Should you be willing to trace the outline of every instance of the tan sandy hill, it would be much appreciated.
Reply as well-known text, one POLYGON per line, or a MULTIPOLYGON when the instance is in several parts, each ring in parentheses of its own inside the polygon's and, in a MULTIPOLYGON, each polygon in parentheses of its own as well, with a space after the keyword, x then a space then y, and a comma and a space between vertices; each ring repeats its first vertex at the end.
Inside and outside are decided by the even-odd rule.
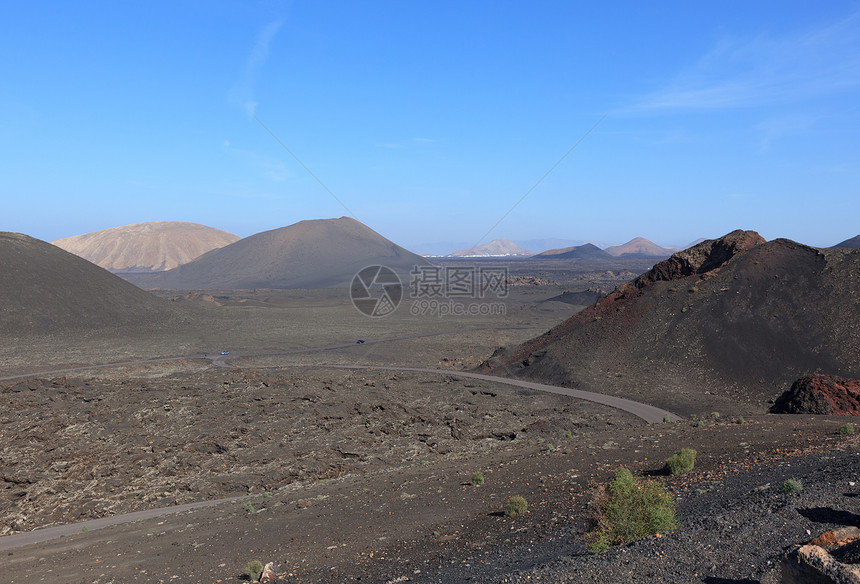
POLYGON ((213 249, 219 248, 237 241, 239 237, 230 233, 196 223, 165 221, 139 223, 107 229, 57 240, 53 244, 113 272, 147 272, 168 270, 188 262, 213 249))
POLYGON ((534 259, 603 259, 612 258, 612 255, 592 244, 587 243, 583 245, 564 248, 547 250, 534 256, 534 259))
POLYGON ((846 240, 831 247, 834 248, 842 248, 853 249, 860 248, 860 234, 854 237, 846 240))
POLYGON ((667 257, 671 255, 673 250, 662 247, 642 237, 637 237, 624 244, 607 248, 604 251, 613 256, 638 257, 667 257))
POLYGON ((349 216, 336 219, 307 220, 285 227, 256 234, 219 249, 213 250, 191 262, 160 274, 126 276, 131 282, 148 289, 213 290, 268 288, 285 289, 303 288, 308 289, 349 286, 356 273, 366 266, 384 265, 399 273, 404 284, 408 284, 408 275, 414 266, 431 266, 427 260, 395 244, 349 216))
POLYGON ((631 396, 680 413, 699 413, 704 399, 726 412, 741 409, 763 411, 798 378, 814 371, 856 379, 860 373, 860 287, 856 286, 860 265, 860 250, 816 249, 783 238, 766 243, 756 232, 738 230, 718 239, 706 241, 672 256, 541 336, 521 345, 499 351, 486 365, 493 369, 603 392, 631 396))
POLYGON ((0 331, 6 335, 24 335, 29 333, 56 332, 72 330, 113 328, 144 323, 153 325, 173 319, 178 313, 168 302, 151 295, 92 263, 45 242, 21 234, 0 232, 0 331))
POLYGON ((493 257, 516 256, 529 256, 534 255, 533 252, 527 251, 512 241, 502 238, 498 238, 487 243, 478 245, 471 248, 457 251, 450 254, 451 257, 493 257))

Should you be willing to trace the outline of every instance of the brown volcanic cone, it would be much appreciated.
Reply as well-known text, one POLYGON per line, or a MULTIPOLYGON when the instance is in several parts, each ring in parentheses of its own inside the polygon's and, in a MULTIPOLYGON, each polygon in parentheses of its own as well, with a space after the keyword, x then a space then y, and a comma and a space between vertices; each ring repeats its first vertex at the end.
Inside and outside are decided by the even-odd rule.
POLYGON ((21 234, 0 232, 0 333, 11 336, 50 331, 112 328, 143 323, 156 325, 176 316, 176 312, 167 302, 139 289, 107 271, 79 257, 47 243, 21 234))
POLYGON ((702 409, 720 406, 724 412, 750 410, 761 411, 799 376, 816 370, 855 378, 860 371, 860 287, 856 286, 860 272, 860 252, 836 249, 820 250, 782 239, 767 243, 755 232, 736 231, 722 238, 708 241, 678 253, 540 337, 506 351, 499 351, 486 366, 518 374, 633 397, 682 413, 701 413, 702 409))
POLYGON ((168 270, 190 261, 206 252, 236 242, 240 238, 230 233, 195 223, 163 221, 133 224, 56 240, 53 244, 113 272, 147 272, 168 270))
POLYGON ((642 237, 637 237, 622 245, 609 247, 604 250, 607 253, 612 256, 639 257, 666 257, 671 254, 671 250, 662 247, 642 237))
POLYGON ((370 265, 385 265, 401 275, 401 280, 408 285, 408 274, 415 265, 430 265, 427 260, 393 243, 353 218, 342 217, 335 219, 301 221, 293 225, 257 234, 222 248, 214 250, 189 263, 163 273, 130 280, 146 288, 191 290, 195 289, 316 288, 348 286, 357 272, 370 265))

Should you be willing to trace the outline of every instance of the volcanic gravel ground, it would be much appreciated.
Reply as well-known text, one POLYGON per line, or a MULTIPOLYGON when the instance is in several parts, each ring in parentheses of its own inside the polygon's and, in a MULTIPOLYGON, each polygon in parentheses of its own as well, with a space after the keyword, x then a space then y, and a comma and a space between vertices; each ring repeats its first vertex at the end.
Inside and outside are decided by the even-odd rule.
POLYGON ((0 535, 61 523, 74 522, 149 508, 275 490, 291 483, 335 478, 352 473, 363 473, 435 459, 491 452, 543 436, 554 437, 641 423, 626 413, 585 402, 449 375, 407 373, 324 371, 297 368, 282 372, 208 370, 128 379, 116 374, 87 378, 34 379, 0 385, 0 535))

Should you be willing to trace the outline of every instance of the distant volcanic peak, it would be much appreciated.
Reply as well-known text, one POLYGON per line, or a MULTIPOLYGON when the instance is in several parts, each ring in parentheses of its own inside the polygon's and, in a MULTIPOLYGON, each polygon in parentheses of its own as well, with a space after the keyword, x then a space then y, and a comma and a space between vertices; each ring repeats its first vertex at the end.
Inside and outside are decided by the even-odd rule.
POLYGON ((856 237, 850 238, 831 247, 835 248, 840 248, 855 249, 860 248, 860 235, 854 236, 856 237))
POLYGON ((52 244, 114 272, 146 271, 158 271, 172 268, 190 261, 209 251, 237 241, 238 237, 230 233, 196 223, 165 221, 158 221, 127 225, 56 240, 52 244))
POLYGON ((636 237, 623 245, 608 247, 604 251, 613 256, 632 255, 632 256, 663 257, 669 255, 671 251, 656 244, 642 237, 636 237))
POLYGON ((498 238, 487 243, 475 246, 471 248, 454 252, 449 255, 454 257, 469 256, 501 256, 524 255, 533 255, 533 253, 525 250, 515 243, 509 240, 502 238, 498 238))
POLYGON ((291 225, 255 234, 218 249, 212 250, 193 261, 152 277, 132 279, 144 288, 194 290, 271 288, 275 289, 304 288, 308 289, 347 286, 358 271, 373 265, 384 265, 401 275, 409 274, 416 266, 430 265, 428 261, 397 245, 365 225, 347 216, 334 219, 304 220, 291 225))
POLYGON ((648 272, 639 277, 634 283, 638 288, 656 281, 671 281, 694 275, 701 275, 719 268, 738 254, 767 241, 754 231, 736 230, 715 240, 706 240, 690 248, 675 253, 668 259, 658 263, 648 272))
POLYGON ((605 251, 590 243, 587 243, 582 245, 558 249, 547 250, 533 257, 540 259, 572 259, 595 258, 611 258, 612 256, 605 251))

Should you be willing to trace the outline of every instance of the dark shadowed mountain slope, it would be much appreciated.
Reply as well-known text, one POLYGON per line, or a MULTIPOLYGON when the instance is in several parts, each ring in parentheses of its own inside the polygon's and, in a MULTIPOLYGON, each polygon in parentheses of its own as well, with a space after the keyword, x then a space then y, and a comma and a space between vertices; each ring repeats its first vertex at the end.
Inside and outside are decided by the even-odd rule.
POLYGON ((837 249, 819 250, 781 238, 767 243, 754 232, 736 231, 717 240, 710 240, 674 255, 540 337, 495 354, 485 366, 510 373, 641 399, 680 413, 701 413, 703 408, 720 407, 723 412, 763 410, 801 375, 818 371, 852 378, 860 373, 860 251, 837 249))
POLYGON ((210 227, 194 223, 165 221, 157 221, 112 228, 57 240, 53 244, 90 261, 113 272, 143 272, 168 270, 190 261, 210 250, 225 246, 238 240, 238 236, 210 227))
POLYGON ((0 232, 0 331, 7 335, 121 327, 140 324, 157 325, 175 318, 178 313, 168 302, 139 289, 104 269, 48 243, 21 234, 0 232))
POLYGON ((833 248, 840 248, 855 249, 860 248, 860 235, 856 235, 858 236, 853 237, 833 246, 833 248))
POLYGON ((590 259, 612 258, 613 256, 592 244, 588 243, 583 245, 559 249, 548 250, 534 256, 535 259, 590 259))
POLYGON ((356 220, 346 217, 335 219, 301 221, 293 225, 260 233, 207 253, 193 261, 163 273, 128 279, 141 286, 150 289, 191 289, 316 288, 348 286, 356 273, 368 265, 384 265, 405 277, 415 265, 430 265, 427 260, 395 244, 356 220))

